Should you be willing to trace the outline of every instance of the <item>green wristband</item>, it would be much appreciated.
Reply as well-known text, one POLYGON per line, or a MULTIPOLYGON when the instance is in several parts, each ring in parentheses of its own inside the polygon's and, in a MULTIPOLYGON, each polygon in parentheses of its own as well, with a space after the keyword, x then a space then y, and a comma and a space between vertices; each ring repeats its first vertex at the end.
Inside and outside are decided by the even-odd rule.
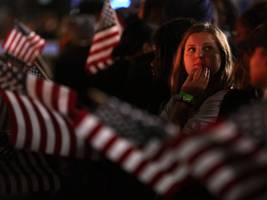
POLYGON ((181 99, 183 101, 187 103, 192 104, 194 99, 194 96, 191 95, 185 92, 181 91, 180 91, 178 95, 181 99))

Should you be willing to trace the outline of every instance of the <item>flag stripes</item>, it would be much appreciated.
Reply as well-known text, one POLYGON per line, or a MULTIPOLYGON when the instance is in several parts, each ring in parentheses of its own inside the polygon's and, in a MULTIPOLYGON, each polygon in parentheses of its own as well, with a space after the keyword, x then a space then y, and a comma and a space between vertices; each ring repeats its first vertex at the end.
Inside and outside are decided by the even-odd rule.
POLYGON ((56 111, 50 110, 37 100, 34 100, 28 97, 11 92, 7 91, 4 94, 5 101, 6 101, 11 114, 12 127, 11 132, 11 140, 15 147, 19 149, 30 149, 31 151, 40 152, 57 155, 64 156, 83 156, 77 153, 82 153, 81 149, 77 149, 77 140, 75 135, 74 130, 70 122, 56 111))
POLYGON ((167 195, 172 191, 177 191, 181 185, 186 184, 188 179, 192 176, 201 182, 215 195, 223 199, 242 199, 247 196, 254 198, 256 196, 264 198, 266 194, 262 191, 266 184, 265 172, 267 168, 267 158, 266 149, 257 145, 251 140, 240 134, 235 124, 228 122, 224 122, 207 131, 201 132, 194 135, 178 135, 175 142, 166 146, 158 157, 147 157, 143 149, 136 148, 136 146, 128 140, 121 137, 111 129, 102 125, 98 119, 91 115, 84 115, 75 122, 76 131, 78 135, 82 137, 97 150, 101 152, 111 160, 120 165, 123 169, 136 176, 142 182, 150 186, 157 192, 163 195, 167 195))
POLYGON ((103 69, 109 66, 113 63, 112 54, 112 52, 115 46, 119 43, 121 35, 122 30, 117 18, 116 12, 112 9, 111 5, 109 0, 105 0, 104 3, 99 21, 97 25, 98 25, 97 30, 93 38, 91 47, 89 51, 88 57, 86 63, 86 71, 90 74, 94 74, 103 69))
POLYGON ((258 194, 257 191, 263 187, 266 183, 266 177, 258 174, 259 169, 267 170, 267 158, 266 149, 262 149, 260 148, 250 140, 239 133, 235 124, 228 122, 224 122, 207 132, 205 132, 188 137, 182 137, 177 140, 174 148, 176 149, 176 156, 187 164, 191 174, 198 179, 214 194, 222 199, 243 199, 244 196, 251 194, 265 196, 266 194, 262 193, 258 194), (252 176, 256 181, 251 181, 252 176))
POLYGON ((4 43, 3 44, 3 49, 4 49, 6 53, 10 54, 20 60, 21 60, 29 65, 33 63, 37 56, 39 56, 45 44, 45 40, 40 37, 33 32, 32 33, 31 31, 29 35, 23 34, 16 26, 8 35, 4 43))
POLYGON ((90 114, 86 115, 82 113, 79 118, 75 120, 76 134, 80 137, 85 138, 88 143, 92 145, 95 149, 101 152, 110 159, 116 163, 118 163, 127 171, 133 174, 138 177, 140 181, 151 186, 158 192, 165 195, 167 194, 179 185, 179 186, 185 183, 188 178, 187 168, 183 164, 179 162, 175 158, 173 154, 167 153, 169 154, 164 153, 159 157, 152 159, 153 157, 145 152, 141 149, 136 148, 129 140, 122 138, 117 134, 110 128, 103 126, 98 119, 94 116, 90 114))
POLYGON ((58 190, 61 184, 59 178, 56 174, 54 170, 52 169, 44 156, 32 153, 26 152, 17 151, 13 150, 13 155, 10 159, 0 160, 0 194, 4 195, 28 193, 32 192, 43 191, 58 190))
POLYGON ((57 111, 63 115, 67 116, 68 115, 72 112, 75 106, 76 102, 76 93, 72 90, 70 88, 53 83, 52 81, 41 79, 33 75, 29 74, 27 77, 26 83, 26 87, 27 93, 31 98, 36 99, 37 99, 49 108, 54 110, 57 111))

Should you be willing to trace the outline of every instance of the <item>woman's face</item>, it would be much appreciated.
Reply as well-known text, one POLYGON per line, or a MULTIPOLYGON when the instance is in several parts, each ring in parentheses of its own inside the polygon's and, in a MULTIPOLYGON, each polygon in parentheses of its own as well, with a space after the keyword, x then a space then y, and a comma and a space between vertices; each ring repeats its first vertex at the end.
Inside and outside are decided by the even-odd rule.
POLYGON ((201 32, 197 33, 192 33, 188 38, 185 43, 184 54, 184 63, 187 74, 191 74, 192 71, 197 68, 204 68, 206 67, 210 69, 211 75, 214 74, 219 71, 219 70, 221 63, 221 57, 220 52, 214 37, 213 36, 213 35, 207 32, 201 32))
POLYGON ((266 77, 267 73, 267 64, 266 66, 267 60, 267 51, 264 49, 260 47, 259 47, 255 49, 250 58, 249 63, 250 81, 252 85, 258 88, 266 88, 267 86, 267 81, 266 77))

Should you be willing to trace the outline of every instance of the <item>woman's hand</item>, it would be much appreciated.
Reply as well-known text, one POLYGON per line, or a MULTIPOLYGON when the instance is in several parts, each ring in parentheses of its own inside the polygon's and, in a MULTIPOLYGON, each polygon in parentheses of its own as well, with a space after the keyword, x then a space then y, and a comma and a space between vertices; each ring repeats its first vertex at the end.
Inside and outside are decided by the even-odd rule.
POLYGON ((210 69, 207 67, 200 67, 195 69, 193 69, 191 74, 189 74, 186 80, 182 86, 181 90, 195 97, 200 95, 204 92, 208 85, 210 78, 210 69))

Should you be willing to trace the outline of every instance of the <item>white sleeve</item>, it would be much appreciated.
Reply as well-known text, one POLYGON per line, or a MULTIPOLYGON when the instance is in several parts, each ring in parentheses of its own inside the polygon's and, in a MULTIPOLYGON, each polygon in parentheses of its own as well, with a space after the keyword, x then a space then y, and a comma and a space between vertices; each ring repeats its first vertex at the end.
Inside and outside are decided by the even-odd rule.
POLYGON ((205 126, 206 126, 209 124, 214 123, 217 119, 220 110, 220 106, 222 101, 224 97, 227 92, 226 90, 223 90, 216 93, 210 97, 206 99, 200 107, 196 114, 191 118, 188 120, 183 129, 183 132, 188 133, 190 133, 199 130, 205 126))

